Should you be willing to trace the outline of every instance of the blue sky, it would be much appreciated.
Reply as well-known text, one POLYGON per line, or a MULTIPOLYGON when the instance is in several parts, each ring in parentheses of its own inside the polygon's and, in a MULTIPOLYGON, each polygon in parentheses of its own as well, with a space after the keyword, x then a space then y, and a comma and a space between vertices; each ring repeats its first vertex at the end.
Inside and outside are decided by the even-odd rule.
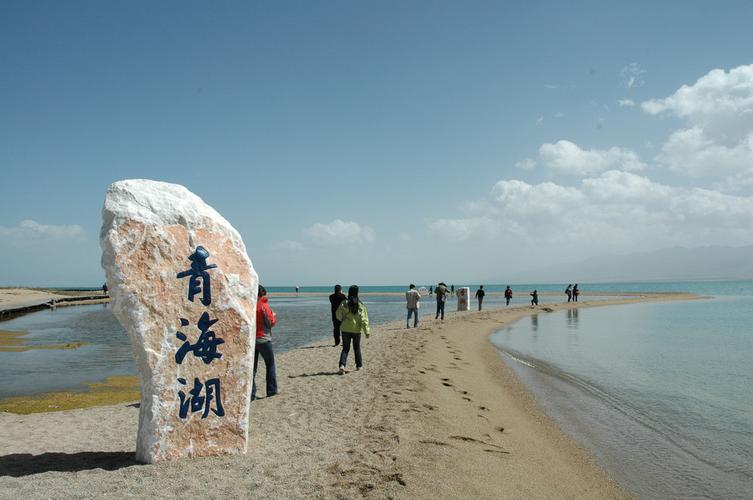
POLYGON ((605 253, 641 251, 676 245, 753 244, 753 39, 750 35, 751 2, 336 2, 22 2, 4 1, 0 9, 0 250, 5 255, 0 284, 98 284, 101 280, 98 239, 101 206, 107 185, 122 178, 148 178, 183 184, 218 210, 241 232, 261 279, 268 284, 384 283, 452 281, 503 281, 506 273, 605 253))

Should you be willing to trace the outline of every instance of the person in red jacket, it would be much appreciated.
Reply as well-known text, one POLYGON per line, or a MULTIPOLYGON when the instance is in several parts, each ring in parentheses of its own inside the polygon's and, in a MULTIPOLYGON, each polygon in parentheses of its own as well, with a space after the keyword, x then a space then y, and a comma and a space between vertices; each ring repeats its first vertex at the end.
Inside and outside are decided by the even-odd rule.
POLYGON ((258 298, 256 310, 256 341, 254 357, 253 382, 251 400, 256 400, 256 384, 255 379, 258 366, 258 358, 260 353, 265 363, 266 371, 266 397, 270 397, 275 395, 279 392, 277 387, 276 372, 271 336, 271 329, 277 323, 276 315, 269 305, 266 289, 259 284, 258 293, 258 298))

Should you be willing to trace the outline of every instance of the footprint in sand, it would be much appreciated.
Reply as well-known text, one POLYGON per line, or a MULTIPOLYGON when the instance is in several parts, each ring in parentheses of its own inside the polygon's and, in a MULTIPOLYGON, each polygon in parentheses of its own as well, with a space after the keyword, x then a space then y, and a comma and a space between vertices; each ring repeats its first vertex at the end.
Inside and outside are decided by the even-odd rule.
POLYGON ((430 444, 440 446, 445 446, 452 447, 452 445, 448 443, 441 441, 428 439, 426 440, 419 440, 419 443, 424 444, 430 444))

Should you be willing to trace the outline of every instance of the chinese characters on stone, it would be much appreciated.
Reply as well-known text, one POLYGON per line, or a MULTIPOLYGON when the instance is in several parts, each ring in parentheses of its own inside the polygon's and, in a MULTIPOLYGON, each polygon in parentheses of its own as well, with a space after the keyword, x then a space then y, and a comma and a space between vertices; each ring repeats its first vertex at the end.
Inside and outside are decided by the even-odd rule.
POLYGON ((211 305, 211 280, 207 270, 217 268, 217 264, 207 264, 206 260, 209 256, 209 252, 202 246, 198 246, 193 254, 187 258, 192 261, 190 269, 181 272, 177 274, 177 278, 181 279, 190 276, 188 290, 188 300, 194 302, 194 296, 202 291, 201 303, 205 306, 211 305), (198 283, 201 278, 201 285, 198 283))
MULTIPOLYGON (((188 391, 188 397, 182 389, 177 393, 180 401, 179 417, 185 419, 189 412, 194 413, 202 411, 202 419, 209 415, 210 410, 219 417, 223 417, 225 413, 222 404, 220 378, 214 378, 206 380, 202 383, 198 378, 194 378, 193 388, 188 391)), ((215 359, 220 359, 223 355, 217 351, 217 347, 225 342, 223 338, 217 338, 214 332, 209 328, 219 320, 211 319, 208 312, 204 312, 196 323, 200 333, 196 343, 192 344, 185 333, 177 331, 175 337, 184 342, 175 354, 175 360, 177 364, 182 364, 187 354, 191 353, 208 365, 215 359)), ((189 259, 192 263, 190 269, 176 274, 179 279, 190 277, 188 287, 188 300, 192 302, 195 295, 201 293, 200 303, 208 307, 211 303, 211 279, 207 271, 216 268, 217 264, 206 264, 210 253, 204 248, 199 245, 189 259)), ((190 325, 189 320, 180 317, 181 328, 190 325)), ((178 382, 182 385, 187 385, 185 378, 178 378, 178 382)))

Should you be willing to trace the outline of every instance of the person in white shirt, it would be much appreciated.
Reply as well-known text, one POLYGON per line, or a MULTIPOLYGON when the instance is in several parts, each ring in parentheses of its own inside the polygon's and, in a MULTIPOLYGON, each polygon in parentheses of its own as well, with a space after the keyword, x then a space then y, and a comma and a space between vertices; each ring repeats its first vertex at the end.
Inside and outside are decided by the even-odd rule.
POLYGON ((418 310, 420 306, 420 293, 416 289, 415 285, 411 284, 408 291, 406 293, 406 303, 407 311, 406 328, 410 328, 410 322, 411 316, 414 316, 414 329, 418 324, 418 310))

